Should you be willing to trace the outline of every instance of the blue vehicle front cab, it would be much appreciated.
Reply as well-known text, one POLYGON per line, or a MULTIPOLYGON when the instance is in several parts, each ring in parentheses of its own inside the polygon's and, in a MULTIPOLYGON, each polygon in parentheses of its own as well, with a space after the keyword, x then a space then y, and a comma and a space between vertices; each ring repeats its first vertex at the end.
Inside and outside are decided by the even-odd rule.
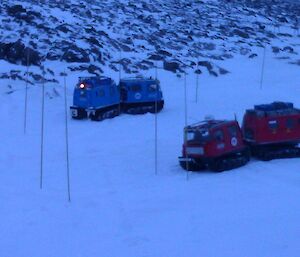
POLYGON ((95 76, 93 77, 80 77, 78 82, 74 89, 73 102, 73 106, 70 107, 72 116, 72 118, 77 119, 92 118, 90 119, 99 121, 108 118, 112 118, 120 114, 120 91, 118 87, 114 81, 110 78, 102 76, 95 76))
POLYGON ((151 78, 139 77, 132 78, 127 78, 121 79, 119 84, 121 91, 121 100, 122 108, 123 112, 133 114, 141 114, 149 112, 154 113, 158 112, 162 110, 164 105, 163 95, 161 89, 159 80, 151 78))

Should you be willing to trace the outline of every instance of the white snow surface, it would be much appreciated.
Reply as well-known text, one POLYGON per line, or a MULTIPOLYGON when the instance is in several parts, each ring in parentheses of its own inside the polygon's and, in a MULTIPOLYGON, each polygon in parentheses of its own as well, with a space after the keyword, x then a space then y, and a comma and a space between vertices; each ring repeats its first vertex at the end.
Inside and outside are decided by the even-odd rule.
MULTIPOLYGON (((0 221, 0 257, 93 257, 97 256, 116 257, 124 256, 155 257, 167 256, 240 257, 244 256, 267 257, 294 257, 300 254, 300 159, 292 159, 263 162, 254 159, 246 166, 224 173, 201 172, 187 174, 180 167, 176 158, 181 154, 182 132, 185 123, 184 112, 184 79, 159 69, 158 74, 165 96, 165 108, 158 115, 158 175, 154 171, 155 133, 154 126, 155 116, 151 114, 133 116, 124 114, 116 118, 100 122, 68 120, 69 126, 71 202, 67 200, 67 189, 63 84, 63 77, 57 77, 61 84, 46 84, 44 138, 43 188, 39 189, 40 177, 41 104, 41 85, 29 86, 28 97, 27 130, 23 133, 25 86, 24 82, 2 81, 0 92, 1 133, 0 138, 0 200, 1 204, 0 221), (13 93, 7 95, 9 83, 12 87, 13 93), (55 97, 54 87, 60 95, 55 97)), ((251 59, 241 56, 221 63, 232 73, 217 78, 204 74, 199 77, 199 101, 195 103, 196 75, 191 73, 187 75, 188 105, 188 123, 197 122, 209 113, 220 119, 232 119, 235 113, 241 123, 244 111, 255 104, 266 103, 278 100, 293 102, 296 106, 300 107, 300 77, 299 66, 289 64, 282 60, 275 60, 268 47, 262 90, 260 85, 262 58, 251 59)), ((72 92, 78 76, 83 74, 72 73, 67 75, 68 105, 72 105, 72 92)), ((45 65, 58 72, 64 70, 64 64, 49 62, 45 65)), ((118 81, 118 74, 106 69, 106 74, 118 81)), ((15 67, 2 61, 1 67, 15 67)), ((144 74, 154 76, 155 70, 144 74)))

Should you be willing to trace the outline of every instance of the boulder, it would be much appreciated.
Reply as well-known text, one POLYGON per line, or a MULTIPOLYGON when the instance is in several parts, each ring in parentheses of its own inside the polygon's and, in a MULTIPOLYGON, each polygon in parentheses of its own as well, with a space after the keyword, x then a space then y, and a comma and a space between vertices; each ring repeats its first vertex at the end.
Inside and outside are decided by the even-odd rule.
POLYGON ((88 53, 82 49, 77 47, 78 46, 73 45, 69 47, 71 48, 66 49, 62 57, 60 58, 63 60, 70 63, 75 62, 82 63, 86 63, 90 61, 90 59, 88 53))
POLYGON ((164 61, 163 66, 164 69, 168 71, 170 71, 176 73, 176 72, 179 68, 179 63, 175 61, 164 61))
POLYGON ((219 73, 222 75, 228 74, 229 72, 229 71, 223 68, 219 67, 219 73))
POLYGON ((151 54, 148 58, 148 59, 156 61, 159 61, 165 59, 163 57, 157 54, 151 54))
POLYGON ((26 9, 22 7, 24 6, 21 5, 15 5, 11 6, 8 6, 7 9, 7 13, 11 16, 16 17, 23 13, 26 13, 26 9))
POLYGON ((250 38, 249 34, 248 33, 238 29, 234 29, 233 32, 233 34, 246 39, 250 38))
POLYGON ((258 56, 256 53, 254 53, 250 55, 249 56, 250 59, 254 58, 258 56))
POLYGON ((34 65, 39 65, 41 61, 41 58, 38 52, 29 47, 25 47, 25 45, 19 40, 13 43, 0 43, 0 59, 3 59, 11 63, 17 64, 21 63, 23 65, 34 65))
POLYGON ((207 68, 209 71, 213 69, 213 65, 208 61, 199 61, 198 64, 199 66, 203 66, 207 68))

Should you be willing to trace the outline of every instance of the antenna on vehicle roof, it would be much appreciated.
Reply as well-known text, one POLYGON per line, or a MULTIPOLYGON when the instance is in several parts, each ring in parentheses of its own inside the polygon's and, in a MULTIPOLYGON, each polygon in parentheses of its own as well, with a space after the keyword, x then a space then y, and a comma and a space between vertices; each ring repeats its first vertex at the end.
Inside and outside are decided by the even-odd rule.
POLYGON ((64 79, 64 94, 65 120, 65 128, 66 152, 66 156, 67 174, 67 181, 68 197, 68 201, 71 202, 70 184, 70 177, 69 152, 69 141, 68 124, 68 119, 67 102, 67 95, 66 78, 67 75, 64 69, 64 75, 63 73, 64 79))
POLYGON ((234 113, 234 117, 235 121, 237 121, 237 117, 236 113, 234 113))

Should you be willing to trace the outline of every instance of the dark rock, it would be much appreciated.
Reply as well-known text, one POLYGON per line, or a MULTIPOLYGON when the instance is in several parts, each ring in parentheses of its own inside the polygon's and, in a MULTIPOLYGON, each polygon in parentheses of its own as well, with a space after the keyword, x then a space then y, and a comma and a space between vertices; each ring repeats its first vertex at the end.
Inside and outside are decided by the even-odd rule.
POLYGON ((23 13, 26 13, 26 9, 22 7, 24 6, 21 5, 15 5, 7 7, 7 12, 10 16, 14 16, 19 15, 23 13))
POLYGON ((209 70, 209 74, 213 76, 218 77, 218 76, 217 72, 213 71, 214 70, 209 70))
POLYGON ((75 62, 82 63, 86 63, 90 61, 88 53, 82 49, 77 47, 77 46, 74 45, 72 46, 66 50, 61 58, 63 60, 70 63, 75 62))
POLYGON ((130 45, 133 45, 133 40, 129 37, 127 38, 122 40, 122 43, 130 45))
POLYGON ((279 16, 278 21, 284 23, 288 23, 288 20, 284 17, 280 17, 279 16))
POLYGON ((164 69, 176 73, 176 72, 179 68, 179 63, 174 61, 164 61, 163 66, 164 69))
POLYGON ((202 71, 200 69, 196 69, 195 72, 197 74, 202 74, 202 71))
POLYGON ((223 68, 219 67, 219 73, 222 75, 228 74, 229 72, 229 71, 223 68))
POLYGON ((86 39, 86 41, 93 45, 95 45, 101 47, 102 47, 102 43, 101 45, 98 40, 94 37, 90 37, 86 39))
POLYGON ((165 50, 158 50, 157 54, 158 52, 158 55, 168 56, 166 57, 171 57, 172 55, 172 54, 165 50))
POLYGON ((47 67, 47 72, 54 76, 56 74, 52 71, 54 70, 52 70, 48 68, 47 67))
POLYGON ((3 59, 15 64, 21 63, 23 65, 34 65, 39 65, 41 60, 41 58, 39 55, 39 53, 31 48, 27 47, 25 49, 25 45, 19 40, 13 43, 0 43, 0 59, 3 59))
POLYGON ((290 62, 290 64, 292 64, 300 66, 300 59, 298 60, 297 60, 294 62, 290 62))
POLYGON ((252 51, 250 49, 246 48, 241 48, 240 50, 240 54, 243 55, 247 55, 252 51))
POLYGON ((282 49, 282 50, 289 53, 294 53, 294 49, 290 46, 287 46, 282 49))
POLYGON ((96 29, 92 26, 88 27, 90 28, 84 28, 86 32, 92 34, 92 33, 96 33, 96 29))
POLYGON ((249 59, 250 57, 251 59, 258 56, 256 53, 252 53, 254 54, 249 55, 249 59))
POLYGON ((42 75, 38 74, 31 74, 31 76, 34 80, 38 82, 42 82, 44 78, 43 77, 42 75))
POLYGON ((99 36, 103 36, 108 38, 109 37, 107 33, 103 31, 99 31, 98 34, 99 36))
POLYGON ((51 61, 56 60, 57 60, 61 59, 61 55, 57 53, 54 51, 49 51, 46 56, 46 58, 49 60, 53 60, 51 61))
POLYGON ((25 46, 24 45, 21 41, 17 41, 17 42, 11 44, 7 50, 6 55, 7 60, 12 63, 18 63, 23 58, 23 54, 25 46))
POLYGON ((152 54, 147 58, 151 60, 159 61, 165 59, 163 57, 157 54, 152 54))
POLYGON ((123 50, 125 52, 131 52, 132 50, 130 47, 125 44, 118 43, 120 44, 118 45, 122 48, 120 49, 123 50))
POLYGON ((238 29, 234 29, 233 31, 233 35, 234 34, 238 36, 246 39, 250 38, 249 34, 246 32, 242 31, 238 29))
POLYGON ((190 66, 193 67, 196 65, 196 62, 192 61, 190 61, 190 66))
POLYGON ((148 66, 141 63, 138 63, 136 66, 137 69, 140 70, 147 70, 150 68, 148 66))
POLYGON ((122 65, 122 70, 126 71, 124 72, 127 73, 131 73, 131 70, 129 68, 131 64, 132 64, 130 59, 124 58, 123 58, 117 62, 122 65))
POLYGON ((275 53, 279 53, 281 49, 279 47, 273 46, 272 48, 272 52, 275 53))
POLYGON ((207 61, 199 61, 198 64, 199 66, 203 66, 207 68, 209 71, 213 69, 213 67, 211 63, 207 61))
POLYGON ((110 68, 116 72, 119 72, 119 70, 115 65, 110 63, 109 66, 110 68))
POLYGON ((92 64, 87 67, 87 71, 92 74, 99 75, 103 74, 103 70, 99 67, 92 64))
POLYGON ((25 8, 21 5, 12 5, 14 6, 7 7, 7 11, 8 15, 15 17, 16 19, 23 20, 29 23, 33 21, 36 18, 34 17, 39 17, 40 19, 41 15, 38 13, 33 11, 29 11, 27 12, 25 8))
POLYGON ((287 33, 277 33, 278 36, 283 37, 287 37, 292 38, 293 36, 291 34, 287 33))
POLYGON ((32 49, 33 48, 26 47, 24 50, 22 57, 21 62, 23 65, 36 65, 36 66, 40 65, 42 57, 40 55, 37 51, 32 49))
POLYGON ((99 48, 96 48, 94 47, 90 49, 91 53, 93 53, 94 61, 100 62, 101 64, 105 64, 103 60, 101 50, 100 52, 99 48))
POLYGON ((0 79, 8 79, 11 77, 6 73, 1 73, 0 75, 0 79))
POLYGON ((201 48, 205 50, 212 51, 216 49, 216 45, 213 43, 211 43, 201 42, 201 48))
POLYGON ((230 59, 233 58, 233 55, 228 53, 226 53, 221 56, 226 59, 230 59))
POLYGON ((59 30, 63 32, 63 33, 67 33, 71 31, 66 24, 62 24, 58 26, 57 25, 56 30, 59 30))

